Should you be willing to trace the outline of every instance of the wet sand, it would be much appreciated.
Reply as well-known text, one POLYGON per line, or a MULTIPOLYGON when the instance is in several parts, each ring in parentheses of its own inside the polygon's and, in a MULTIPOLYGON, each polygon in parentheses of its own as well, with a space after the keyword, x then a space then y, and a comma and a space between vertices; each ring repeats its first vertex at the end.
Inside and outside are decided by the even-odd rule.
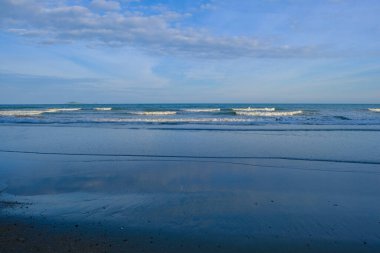
POLYGON ((371 242, 363 241, 359 243, 350 241, 336 241, 306 238, 290 239, 289 238, 252 236, 228 237, 224 235, 214 235, 200 236, 196 234, 187 234, 169 233, 158 230, 151 231, 147 230, 121 229, 116 226, 111 227, 102 223, 85 223, 81 222, 71 223, 54 221, 32 217, 21 219, 2 215, 0 230, 0 252, 377 252, 380 246, 371 242))
POLYGON ((380 203, 378 199, 380 191, 379 143, 374 141, 380 137, 378 131, 348 132, 314 131, 232 132, 178 131, 143 129, 126 129, 34 126, 2 127, 0 133, 2 150, 30 150, 54 154, 0 153, 1 162, 0 169, 0 252, 378 252, 380 248, 380 203), (93 156, 87 154, 131 154, 175 154, 183 157, 161 157, 93 156), (218 159, 229 156, 272 157, 267 159, 218 159), (302 160, 277 159, 273 157, 298 157, 302 160), (66 153, 84 153, 88 155, 75 156, 66 153), (193 158, 183 158, 189 154, 193 158), (198 158, 202 155, 210 158, 198 158))
MULTIPOLYGON (((330 230, 324 232, 330 236, 322 238, 312 232, 305 234, 301 227, 298 235, 281 234, 276 227, 276 222, 272 222, 265 230, 264 234, 256 231, 251 234, 248 230, 244 233, 232 231, 217 232, 213 231, 197 231, 187 228, 173 232, 164 228, 160 229, 149 225, 155 221, 147 220, 144 228, 128 227, 124 224, 121 226, 115 222, 106 219, 98 220, 68 220, 64 218, 44 216, 44 214, 28 216, 28 209, 26 205, 20 203, 12 204, 8 203, 6 207, 2 206, 0 222, 0 252, 180 252, 295 252, 377 252, 380 246, 378 240, 370 237, 360 237, 356 240, 339 237, 341 224, 332 223, 328 226, 322 223, 318 224, 322 230, 327 228, 330 230), (21 216, 14 216, 15 211, 25 214, 21 216)), ((306 219, 302 221, 306 224, 311 221, 306 219)), ((293 230, 296 224, 289 223, 293 230)), ((264 215, 261 219, 269 219, 264 215)))

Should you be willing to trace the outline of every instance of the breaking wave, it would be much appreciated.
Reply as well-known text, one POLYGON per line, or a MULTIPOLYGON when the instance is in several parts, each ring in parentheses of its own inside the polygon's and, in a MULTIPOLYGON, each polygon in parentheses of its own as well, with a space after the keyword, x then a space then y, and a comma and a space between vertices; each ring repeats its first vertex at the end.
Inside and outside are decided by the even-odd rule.
POLYGON ((43 113, 48 112, 45 110, 8 110, 4 111, 0 111, 0 116, 8 116, 23 117, 37 116, 42 114, 43 113))
POLYGON ((94 110, 101 111, 109 111, 113 109, 110 107, 101 107, 99 108, 94 108, 94 110))
POLYGON ((252 122, 252 120, 250 119, 238 118, 155 118, 151 119, 147 118, 110 118, 106 119, 97 119, 96 122, 122 122, 137 123, 141 122, 146 123, 203 123, 222 122, 252 122))
POLYGON ((0 111, 0 116, 4 116, 23 117, 28 117, 37 116, 41 115, 45 113, 54 113, 58 112, 75 111, 81 110, 81 108, 49 108, 51 109, 41 110, 8 110, 0 111))
POLYGON ((218 112, 222 109, 218 108, 200 108, 198 109, 183 109, 183 111, 190 112, 218 112))
POLYGON ((73 111, 78 111, 82 109, 80 108, 50 108, 52 109, 48 109, 43 112, 44 114, 45 112, 48 113, 60 112, 73 111))
POLYGON ((153 116, 170 115, 174 115, 177 113, 174 111, 145 111, 143 112, 130 112, 131 114, 142 115, 153 116))
POLYGON ((291 116, 298 115, 303 113, 303 111, 299 110, 300 111, 295 111, 277 112, 271 112, 253 111, 238 111, 234 112, 238 115, 247 116, 252 116, 271 117, 276 117, 287 116, 291 116))
POLYGON ((232 108, 233 111, 238 112, 242 111, 243 112, 249 112, 254 111, 252 112, 258 111, 262 111, 271 112, 277 110, 274 108, 253 108, 249 107, 247 108, 232 108))
POLYGON ((380 112, 380 108, 370 108, 367 110, 374 112, 380 112))

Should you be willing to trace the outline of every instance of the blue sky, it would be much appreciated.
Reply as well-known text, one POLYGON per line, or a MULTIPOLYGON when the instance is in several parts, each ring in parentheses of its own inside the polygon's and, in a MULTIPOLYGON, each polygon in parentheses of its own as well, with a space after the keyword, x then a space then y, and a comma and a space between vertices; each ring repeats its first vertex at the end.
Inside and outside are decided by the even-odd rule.
POLYGON ((121 0, 117 1, 95 0, 1 0, 0 5, 0 103, 64 103, 70 101, 89 103, 160 103, 191 102, 308 103, 380 103, 380 8, 380 0, 321 0, 317 1, 299 0, 167 0, 121 0))

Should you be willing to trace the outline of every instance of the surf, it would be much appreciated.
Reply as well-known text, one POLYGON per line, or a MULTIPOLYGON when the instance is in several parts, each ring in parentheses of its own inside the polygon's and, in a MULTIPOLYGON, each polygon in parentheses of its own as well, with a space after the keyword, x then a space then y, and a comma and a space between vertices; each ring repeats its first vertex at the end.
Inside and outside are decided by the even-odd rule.
POLYGON ((236 115, 247 116, 251 116, 270 117, 276 117, 291 116, 298 115, 303 113, 303 111, 299 110, 297 111, 292 111, 276 112, 272 112, 254 111, 235 111, 236 115))
POLYGON ((132 114, 140 115, 153 116, 170 115, 174 115, 177 113, 174 111, 144 111, 142 112, 129 112, 132 114))
POLYGON ((254 108, 249 107, 245 108, 232 108, 232 110, 236 112, 237 111, 249 112, 252 111, 265 111, 269 112, 274 111, 277 109, 275 108, 266 108, 268 107, 264 108, 254 108))
POLYGON ((218 112, 222 109, 218 108, 201 108, 197 109, 182 109, 183 111, 196 113, 197 112, 218 112))
POLYGON ((49 109, 48 109, 44 112, 43 113, 48 113, 63 112, 78 111, 82 109, 80 108, 51 108, 49 109))
POLYGON ((231 122, 250 122, 254 121, 250 119, 236 118, 149 118, 111 118, 105 119, 101 118, 96 120, 98 122, 110 122, 108 123, 116 122, 137 123, 141 122, 146 123, 200 123, 231 122))
POLYGON ((112 110, 112 107, 97 107, 99 108, 94 108, 94 110, 101 111, 108 111, 112 110))
POLYGON ((6 110, 4 111, 0 111, 0 116, 21 117, 39 116, 40 115, 46 112, 46 110, 6 110))

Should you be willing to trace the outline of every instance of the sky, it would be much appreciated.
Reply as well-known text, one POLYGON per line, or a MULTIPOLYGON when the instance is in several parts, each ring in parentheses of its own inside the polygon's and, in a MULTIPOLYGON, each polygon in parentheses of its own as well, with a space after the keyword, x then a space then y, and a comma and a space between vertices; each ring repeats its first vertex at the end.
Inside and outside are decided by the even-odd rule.
POLYGON ((0 104, 35 103, 65 103, 73 101, 84 103, 380 103, 380 1, 374 0, 158 0, 0 0, 0 104))

